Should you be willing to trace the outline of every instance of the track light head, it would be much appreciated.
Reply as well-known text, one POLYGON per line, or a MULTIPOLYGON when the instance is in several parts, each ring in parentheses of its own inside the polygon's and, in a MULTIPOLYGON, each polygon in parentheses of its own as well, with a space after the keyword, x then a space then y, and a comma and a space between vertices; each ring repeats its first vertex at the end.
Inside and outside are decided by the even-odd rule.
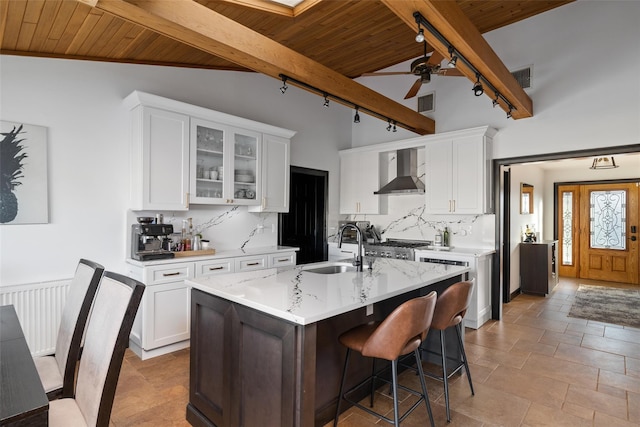
POLYGON ((287 84, 286 86, 287 77, 285 76, 283 76, 282 79, 283 85, 280 89, 281 93, 284 94, 288 88, 287 84))
POLYGON ((393 127, 392 131, 395 132, 397 132, 396 124, 395 120, 393 123, 393 127))
POLYGON ((324 94, 324 101, 323 106, 326 108, 330 107, 329 106, 329 102, 328 95, 326 94, 324 94))
POLYGON ((492 102, 493 108, 494 108, 499 104, 498 100, 499 102, 499 95, 496 91, 495 95, 495 99, 492 102))
POLYGON ((507 119, 512 118, 512 112, 513 108, 510 104, 509 106, 509 109, 507 113, 507 119))
POLYGON ((484 89, 482 84, 480 81, 480 74, 476 74, 477 80, 474 85, 472 90, 473 90, 475 96, 480 96, 484 93, 484 89))
POLYGON ((455 68, 457 63, 458 57, 455 53, 455 49, 450 45, 448 49, 449 54, 451 58, 447 65, 448 68, 455 68))
POLYGON ((419 29, 417 34, 415 38, 415 41, 419 43, 423 43, 425 39, 424 34, 424 32, 422 28, 421 29, 419 24, 419 29))
POLYGON ((392 127, 391 123, 391 119, 388 119, 388 125, 386 129, 387 131, 391 131, 392 127))
POLYGON ((355 108, 356 111, 354 117, 354 123, 360 123, 359 108, 357 105, 355 108))

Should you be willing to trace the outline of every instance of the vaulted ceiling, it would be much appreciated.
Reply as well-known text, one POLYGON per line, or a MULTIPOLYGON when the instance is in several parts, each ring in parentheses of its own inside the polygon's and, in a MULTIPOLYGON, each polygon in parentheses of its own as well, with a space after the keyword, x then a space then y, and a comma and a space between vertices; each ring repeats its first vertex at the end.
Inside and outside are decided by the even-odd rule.
MULTIPOLYGON (((293 8, 262 0, 0 0, 0 53, 7 54, 134 63, 223 70, 256 71, 277 78, 282 74, 345 100, 347 105, 358 105, 375 115, 397 121, 398 125, 422 134, 435 132, 435 123, 430 119, 353 81, 357 77, 421 56, 424 47, 415 41, 417 26, 413 13, 419 11, 515 108, 512 118, 517 119, 533 116, 533 105, 526 93, 520 88, 481 34, 563 5, 574 0, 545 0, 525 1, 503 0, 482 1, 392 0, 305 0, 293 8)), ((448 47, 426 32, 427 43, 443 58, 448 58, 448 47)), ((475 82, 475 72, 461 64, 459 70, 475 82)), ((500 105, 505 111, 509 105, 505 102, 500 105)))

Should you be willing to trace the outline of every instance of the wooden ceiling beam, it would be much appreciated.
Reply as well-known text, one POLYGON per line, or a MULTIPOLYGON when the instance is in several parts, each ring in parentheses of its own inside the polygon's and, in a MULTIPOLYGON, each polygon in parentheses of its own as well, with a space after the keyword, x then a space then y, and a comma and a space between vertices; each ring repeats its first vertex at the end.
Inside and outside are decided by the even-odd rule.
MULTIPOLYGON (((511 114, 514 119, 533 117, 533 104, 531 99, 520 86, 507 68, 455 1, 423 0, 380 0, 408 25, 417 31, 417 24, 413 14, 418 12, 453 45, 456 50, 470 62, 491 85, 515 107, 511 114)), ((448 47, 425 29, 425 38, 430 45, 446 58, 449 58, 448 47)), ((473 82, 477 80, 473 70, 458 61, 458 69, 473 82)), ((485 90, 484 94, 493 99, 496 95, 489 90, 485 90)), ((501 100, 500 105, 503 110, 508 111, 509 107, 501 100)))
POLYGON ((435 121, 368 88, 331 69, 300 54, 295 51, 192 0, 176 0, 172 1, 156 0, 78 0, 98 9, 188 45, 269 76, 279 79, 280 74, 286 75, 372 112, 374 116, 387 118, 401 126, 420 134, 435 134, 435 121))

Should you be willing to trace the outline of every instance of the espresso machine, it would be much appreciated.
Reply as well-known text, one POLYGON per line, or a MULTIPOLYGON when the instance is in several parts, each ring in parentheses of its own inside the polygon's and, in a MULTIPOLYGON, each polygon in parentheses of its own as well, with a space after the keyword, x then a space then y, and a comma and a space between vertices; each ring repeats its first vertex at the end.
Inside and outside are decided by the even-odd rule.
POLYGON ((148 221, 141 221, 139 217, 139 224, 132 224, 131 249, 131 255, 132 259, 143 261, 174 258, 175 254, 169 250, 170 237, 173 232, 173 225, 169 224, 154 224, 148 221))

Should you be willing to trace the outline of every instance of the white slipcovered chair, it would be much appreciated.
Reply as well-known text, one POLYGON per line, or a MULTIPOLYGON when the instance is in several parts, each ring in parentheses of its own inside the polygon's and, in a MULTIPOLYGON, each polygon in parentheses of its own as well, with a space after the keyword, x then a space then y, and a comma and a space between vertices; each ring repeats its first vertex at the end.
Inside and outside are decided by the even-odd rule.
POLYGON ((55 351, 53 355, 38 357, 33 358, 42 383, 49 400, 61 397, 72 397, 74 389, 75 371, 80 352, 82 339, 90 309, 101 277, 104 271, 104 267, 92 261, 81 259, 79 262, 68 292, 58 332, 55 351))
POLYGON ((87 327, 82 357, 79 364, 76 386, 75 397, 58 399, 50 402, 49 411, 49 427, 84 427, 89 426, 108 427, 119 375, 130 332, 144 291, 144 284, 122 275, 111 272, 104 272, 95 297, 91 315, 87 327))

